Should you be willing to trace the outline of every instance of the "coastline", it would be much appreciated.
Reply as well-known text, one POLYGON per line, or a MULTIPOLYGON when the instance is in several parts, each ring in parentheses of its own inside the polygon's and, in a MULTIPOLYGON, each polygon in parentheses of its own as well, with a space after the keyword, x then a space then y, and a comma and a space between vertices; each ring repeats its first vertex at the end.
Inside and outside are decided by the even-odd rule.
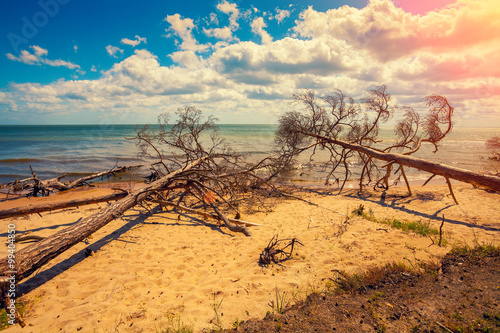
MULTIPOLYGON (((326 187, 316 187, 294 192, 298 196, 318 204, 321 208, 296 200, 282 200, 272 211, 243 214, 243 219, 263 225, 251 228, 253 237, 234 234, 210 221, 181 213, 163 212, 152 216, 143 208, 135 208, 96 232, 88 242, 77 244, 47 264, 35 276, 22 281, 19 287, 20 301, 26 303, 25 322, 34 326, 9 328, 9 332, 70 331, 109 331, 119 327, 133 332, 161 330, 179 320, 198 331, 216 326, 213 304, 220 302, 220 321, 225 329, 238 319, 260 318, 273 309, 269 305, 277 290, 285 292, 291 302, 305 297, 306 293, 322 289, 334 269, 354 272, 396 261, 404 263, 437 259, 448 251, 453 244, 480 242, 498 243, 500 224, 499 194, 486 192, 465 184, 457 184, 454 188, 460 207, 454 204, 445 185, 412 186, 415 195, 407 198, 404 184, 385 191, 366 190, 360 197, 355 189, 347 189, 340 195, 326 187), (437 247, 429 238, 396 229, 358 217, 352 218, 341 235, 337 235, 345 219, 341 214, 349 213, 361 204, 378 218, 421 221, 438 228, 444 213, 445 219, 444 230, 447 247, 437 247), (278 231, 281 238, 298 238, 304 245, 296 249, 293 259, 267 268, 258 265, 259 254, 278 231), (87 247, 95 254, 85 257, 87 247)), ((41 236, 47 236, 104 207, 106 202, 24 217, 5 219, 4 224, 14 224, 19 232, 30 230, 41 236)), ((101 183, 94 188, 79 188, 47 197, 0 201, 1 210, 15 206, 102 195, 114 192, 111 188, 141 186, 137 182, 101 183)), ((1 247, 0 256, 5 257, 7 248, 1 247)), ((28 244, 18 244, 20 249, 28 244)))

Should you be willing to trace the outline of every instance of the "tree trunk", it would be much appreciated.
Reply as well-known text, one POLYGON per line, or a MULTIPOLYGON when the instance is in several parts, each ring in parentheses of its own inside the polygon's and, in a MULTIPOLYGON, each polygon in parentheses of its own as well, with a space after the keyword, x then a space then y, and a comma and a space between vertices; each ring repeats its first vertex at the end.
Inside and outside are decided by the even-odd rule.
POLYGON ((8 218, 10 217, 28 215, 47 211, 51 211, 64 208, 77 207, 90 204, 102 202, 113 201, 119 200, 128 194, 124 192, 120 192, 99 197, 88 198, 84 199, 77 199, 64 202, 48 203, 47 204, 33 205, 23 207, 11 208, 13 209, 0 210, 0 219, 8 218))
POLYGON ((414 168, 451 179, 457 180, 498 192, 500 192, 500 177, 482 174, 467 170, 439 163, 432 162, 418 158, 406 155, 393 153, 387 153, 371 148, 364 146, 330 138, 325 136, 319 135, 313 133, 305 132, 304 134, 331 143, 356 151, 377 159, 395 163, 414 168))
POLYGON ((15 264, 9 264, 7 256, 0 261, 0 276, 16 274, 16 283, 27 277, 38 269, 43 265, 63 252, 84 239, 124 213, 127 210, 144 200, 150 192, 167 186, 172 180, 172 178, 194 167, 208 158, 208 156, 194 161, 183 168, 175 171, 139 190, 132 192, 122 199, 97 212, 83 219, 79 222, 21 250, 15 252, 15 264))

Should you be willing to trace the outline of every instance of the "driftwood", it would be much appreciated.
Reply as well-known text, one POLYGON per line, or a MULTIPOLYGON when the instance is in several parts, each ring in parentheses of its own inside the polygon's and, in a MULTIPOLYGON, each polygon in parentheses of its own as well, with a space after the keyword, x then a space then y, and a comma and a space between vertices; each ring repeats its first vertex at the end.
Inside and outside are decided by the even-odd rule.
POLYGON ((0 260, 0 276, 15 274, 17 283, 34 272, 46 263, 77 243, 83 240, 113 220, 119 217, 126 211, 142 201, 153 191, 158 190, 167 186, 172 182, 175 177, 193 168, 209 157, 202 157, 154 182, 139 190, 133 192, 105 208, 81 220, 77 223, 50 236, 15 253, 15 264, 10 263, 7 257, 0 260))
POLYGON ((23 190, 31 189, 31 195, 36 197, 39 193, 43 196, 48 196, 51 192, 68 190, 85 184, 91 180, 108 176, 118 173, 141 167, 140 165, 136 166, 130 166, 116 167, 109 170, 86 176, 70 181, 64 183, 60 180, 68 175, 63 174, 55 178, 45 180, 41 180, 31 168, 32 177, 18 181, 8 183, 2 186, 9 189, 9 191, 16 192, 23 190))
POLYGON ((375 89, 369 90, 367 96, 358 104, 353 98, 345 96, 340 90, 326 97, 316 98, 312 91, 294 95, 294 100, 305 107, 305 113, 296 111, 288 112, 281 116, 276 140, 282 154, 295 157, 306 151, 311 152, 310 159, 319 149, 326 150, 330 155, 324 166, 330 170, 326 178, 325 184, 329 184, 332 179, 340 184, 341 176, 343 180, 339 194, 353 171, 351 162, 354 158, 362 166, 358 188, 363 189, 365 179, 376 188, 389 189, 389 175, 399 173, 405 181, 409 194, 412 194, 404 167, 410 167, 430 173, 431 178, 438 174, 445 178, 454 201, 458 204, 449 179, 453 179, 491 190, 500 192, 500 177, 482 174, 410 156, 424 146, 431 146, 434 153, 438 151, 439 146, 452 129, 454 108, 445 97, 437 95, 426 96, 423 100, 430 109, 424 117, 410 107, 391 105, 391 97, 385 85, 380 85, 375 89), (382 145, 378 137, 381 124, 388 121, 396 111, 402 115, 394 127, 397 141, 382 145), (380 166, 376 161, 384 161, 386 165, 380 166))
POLYGON ((259 256, 259 264, 264 265, 270 265, 272 261, 273 263, 278 264, 291 258, 293 254, 293 251, 295 244, 303 246, 303 245, 299 240, 295 238, 289 239, 279 239, 277 235, 273 236, 268 245, 259 256), (282 243, 289 241, 279 249, 278 245, 282 243), (285 250, 290 247, 289 254, 285 250))
POLYGON ((78 199, 62 202, 51 203, 36 205, 22 207, 12 208, 13 209, 0 210, 0 219, 8 218, 11 217, 27 215, 66 208, 77 207, 81 206, 95 203, 104 202, 115 201, 125 197, 128 193, 122 192, 103 196, 90 198, 78 199))
POLYGON ((308 132, 304 132, 303 134, 313 137, 319 140, 341 146, 341 147, 362 153, 373 158, 414 168, 431 173, 433 178, 436 174, 442 176, 449 181, 449 179, 453 179, 472 184, 472 185, 488 189, 493 191, 500 192, 500 177, 490 175, 486 175, 448 165, 433 162, 407 155, 392 153, 386 153, 376 149, 335 139, 320 135, 308 132))

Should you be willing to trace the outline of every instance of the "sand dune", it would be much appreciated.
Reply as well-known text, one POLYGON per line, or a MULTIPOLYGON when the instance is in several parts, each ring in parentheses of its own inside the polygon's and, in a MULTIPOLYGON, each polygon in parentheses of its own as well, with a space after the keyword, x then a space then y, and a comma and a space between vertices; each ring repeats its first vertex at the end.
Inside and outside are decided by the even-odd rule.
MULTIPOLYGON (((460 242, 498 242, 500 227, 500 195, 474 189, 466 185, 458 185, 454 187, 461 206, 456 206, 444 186, 414 188, 414 197, 405 197, 405 188, 395 188, 385 192, 370 192, 360 197, 351 189, 340 196, 303 192, 297 194, 325 208, 321 208, 296 200, 284 200, 271 211, 242 216, 246 220, 263 225, 251 228, 252 237, 232 233, 212 223, 183 214, 161 212, 152 216, 142 208, 132 210, 95 233, 88 243, 79 243, 46 265, 36 274, 20 284, 21 301, 27 304, 25 320, 29 325, 23 329, 17 326, 9 328, 9 332, 114 332, 143 332, 160 331, 180 321, 199 331, 217 326, 214 302, 222 326, 229 329, 234 321, 264 316, 270 310, 277 290, 290 302, 304 298, 306 294, 327 288, 336 270, 357 271, 395 261, 413 264, 423 260, 434 260, 448 251, 451 245, 460 242), (448 247, 433 246, 430 238, 408 233, 357 217, 350 220, 343 230, 345 219, 340 213, 348 213, 361 204, 378 219, 393 218, 428 222, 435 227, 439 227, 443 213, 446 221, 444 227, 448 247), (259 255, 273 236, 279 232, 280 238, 298 238, 304 245, 296 248, 293 258, 280 265, 258 266, 259 255), (85 257, 86 248, 94 250, 93 256, 85 257)), ((2 224, 15 223, 18 231, 32 230, 35 235, 47 236, 106 205, 95 204, 87 206, 27 217, 7 219, 2 224)), ((101 189, 72 191, 47 198, 32 198, 29 203, 97 195, 111 190, 101 189)), ((1 209, 28 204, 27 199, 0 202, 1 209)), ((6 248, 2 246, 0 254, 6 256, 6 248)))

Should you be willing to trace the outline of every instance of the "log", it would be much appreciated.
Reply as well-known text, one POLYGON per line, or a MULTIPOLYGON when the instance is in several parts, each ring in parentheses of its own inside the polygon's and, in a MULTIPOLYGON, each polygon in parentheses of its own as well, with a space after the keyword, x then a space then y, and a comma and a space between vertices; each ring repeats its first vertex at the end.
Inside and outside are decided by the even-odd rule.
POLYGON ((78 199, 62 202, 50 203, 37 205, 33 205, 22 207, 13 208, 4 210, 0 210, 0 219, 3 219, 11 217, 27 215, 60 209, 65 208, 77 207, 90 204, 102 202, 115 201, 124 197, 128 194, 124 192, 120 192, 103 196, 84 199, 78 199))
POLYGON ((39 180, 40 184, 42 188, 51 189, 56 189, 60 191, 68 190, 81 185, 93 179, 106 176, 117 173, 126 171, 134 168, 141 167, 139 166, 125 166, 121 167, 118 167, 105 171, 79 178, 68 183, 61 183, 59 180, 66 176, 65 174, 55 178, 43 181, 39 180))
POLYGON ((303 132, 301 133, 326 142, 338 145, 344 148, 353 150, 364 154, 373 158, 414 168, 447 178, 469 183, 473 185, 497 192, 500 192, 500 177, 490 175, 486 175, 448 165, 429 161, 419 158, 407 155, 392 153, 386 153, 376 149, 335 139, 309 132, 303 132))
POLYGON ((170 173, 158 180, 141 189, 132 192, 122 199, 91 215, 82 219, 77 223, 54 234, 15 253, 15 264, 9 263, 8 256, 0 260, 0 276, 15 274, 17 283, 33 273, 46 263, 77 243, 83 240, 113 220, 119 217, 126 211, 145 199, 150 192, 166 187, 173 181, 173 178, 194 167, 209 158, 209 156, 205 156, 194 161, 182 168, 170 173))

